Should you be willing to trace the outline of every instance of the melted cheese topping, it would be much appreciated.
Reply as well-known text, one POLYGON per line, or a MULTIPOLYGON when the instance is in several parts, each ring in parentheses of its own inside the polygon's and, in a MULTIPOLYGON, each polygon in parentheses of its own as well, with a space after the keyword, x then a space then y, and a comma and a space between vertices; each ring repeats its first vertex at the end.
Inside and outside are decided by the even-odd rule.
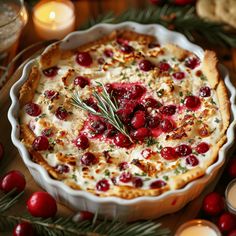
MULTIPOLYGON (((119 177, 122 172, 128 172, 137 177, 141 178, 143 182, 141 189, 150 189, 150 184, 157 180, 162 180, 172 188, 171 181, 174 177, 196 168, 186 163, 186 156, 175 160, 165 160, 160 154, 162 147, 175 147, 181 144, 188 144, 192 149, 199 162, 198 167, 205 168, 204 163, 208 161, 212 154, 212 146, 219 140, 222 124, 222 120, 215 91, 211 89, 211 97, 200 97, 201 107, 193 111, 187 109, 183 103, 185 97, 191 94, 197 96, 201 87, 210 86, 207 80, 201 72, 202 63, 194 69, 190 69, 185 66, 185 61, 179 61, 163 47, 150 48, 135 41, 128 42, 134 49, 139 58, 122 53, 116 41, 111 41, 100 45, 96 45, 89 50, 94 63, 89 67, 80 66, 76 61, 76 55, 58 62, 57 66, 59 69, 57 75, 51 78, 47 77, 42 73, 38 87, 32 102, 38 104, 41 108, 42 112, 40 116, 34 117, 27 115, 23 108, 21 112, 21 123, 28 124, 36 136, 42 135, 42 131, 49 127, 53 130, 53 134, 49 139, 52 149, 39 152, 49 165, 58 169, 58 165, 65 165, 70 168, 63 174, 67 177, 64 181, 69 180, 80 186, 82 190, 89 191, 99 195, 96 185, 99 180, 106 179, 111 187, 102 194, 106 196, 112 195, 114 186, 129 186, 134 187, 132 181, 125 183, 120 181, 119 177), (176 130, 168 133, 161 132, 159 136, 138 143, 128 148, 122 148, 115 145, 112 141, 102 137, 96 138, 87 130, 83 130, 85 123, 88 119, 88 113, 71 105, 70 98, 74 92, 78 91, 82 99, 90 98, 97 81, 105 83, 139 83, 147 89, 144 97, 152 97, 165 105, 175 104, 177 108, 176 113, 170 118, 176 122, 176 130), (156 70, 144 71, 140 70, 138 63, 141 57, 149 60, 156 65, 160 62, 167 62, 172 67, 167 73, 161 74, 156 70), (89 139, 89 148, 85 150, 78 149, 73 141, 77 138, 82 129, 89 139), (88 151, 94 154, 98 159, 98 163, 87 167, 81 164, 81 156, 88 151), (188 135, 178 139, 173 136, 184 124, 184 118, 187 114, 191 116, 192 124, 185 126, 184 131, 188 135), (74 78, 79 75, 90 78, 90 85, 83 88, 74 85, 74 78), (55 112, 58 107, 64 107, 69 113, 67 120, 60 120, 55 116, 55 112), (195 148, 201 141, 210 144, 210 150, 203 154, 196 153, 195 148), (48 89, 57 91, 59 95, 57 99, 52 100, 45 98, 44 93, 48 89), (199 135, 199 127, 205 125, 210 133, 206 138, 199 135), (184 71, 185 79, 178 80, 173 78, 173 72, 184 71), (104 56, 104 49, 113 49, 113 58, 104 56), (127 161, 127 169, 121 171, 119 164, 127 161), (106 63, 101 65, 97 62, 99 58, 103 58, 106 63), (107 162, 105 151, 111 158, 111 162, 107 162), (143 166, 137 165, 137 162, 143 166), (66 80, 62 79, 67 76, 66 80)), ((151 115, 158 113, 158 109, 148 109, 151 115)))

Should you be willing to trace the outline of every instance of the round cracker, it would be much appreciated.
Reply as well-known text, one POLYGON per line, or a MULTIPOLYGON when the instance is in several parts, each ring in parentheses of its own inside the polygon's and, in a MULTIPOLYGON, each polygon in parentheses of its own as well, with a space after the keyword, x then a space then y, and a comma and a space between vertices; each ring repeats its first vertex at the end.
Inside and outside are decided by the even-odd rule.
POLYGON ((236 0, 216 0, 216 15, 220 17, 222 21, 230 25, 235 28, 236 28, 236 0))
POLYGON ((221 22, 220 16, 216 15, 216 2, 220 0, 198 0, 196 6, 197 14, 201 17, 210 21, 219 22, 221 22))

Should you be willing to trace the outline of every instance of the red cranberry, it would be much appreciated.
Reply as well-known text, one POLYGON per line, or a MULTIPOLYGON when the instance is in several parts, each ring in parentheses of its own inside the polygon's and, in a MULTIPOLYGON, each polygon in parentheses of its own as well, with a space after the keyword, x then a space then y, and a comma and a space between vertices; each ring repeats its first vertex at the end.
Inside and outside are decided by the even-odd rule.
POLYGON ((200 142, 202 143, 199 143, 195 149, 199 154, 201 154, 206 153, 209 149, 210 147, 208 146, 210 145, 204 142, 200 142))
POLYGON ((146 108, 141 104, 137 104, 134 108, 134 112, 141 111, 145 112, 146 110, 146 108))
POLYGON ((187 58, 185 61, 185 66, 189 67, 190 69, 194 69, 198 66, 200 65, 200 61, 199 58, 195 57, 189 57, 191 58, 187 58))
POLYGON ((172 74, 173 78, 177 80, 181 80, 184 79, 185 75, 185 73, 183 72, 176 72, 172 74))
POLYGON ((55 66, 47 69, 45 69, 43 70, 43 74, 48 77, 53 77, 57 75, 58 71, 59 68, 55 66))
POLYGON ((89 79, 86 77, 81 76, 77 76, 74 81, 74 85, 78 85, 82 88, 83 88, 88 85, 89 85, 89 79))
POLYGON ((92 58, 90 54, 88 53, 90 52, 78 52, 76 56, 76 60, 78 64, 85 67, 89 67, 92 63, 92 58))
POLYGON ((227 171, 230 177, 232 178, 236 178, 236 158, 235 157, 229 161, 227 171))
POLYGON ((27 222, 20 222, 22 223, 18 223, 15 227, 13 231, 13 236, 33 236, 35 235, 34 232, 33 228, 31 224, 27 222))
POLYGON ((203 87, 200 88, 199 96, 204 97, 210 97, 211 95, 211 89, 207 86, 203 87))
POLYGON ((168 63, 164 62, 160 62, 159 64, 159 68, 161 72, 165 72, 169 71, 170 67, 170 65, 168 63))
POLYGON ((98 181, 96 185, 96 189, 99 191, 103 191, 104 192, 109 190, 110 186, 109 182, 107 181, 109 180, 103 179, 99 181, 98 181))
POLYGON ((99 108, 96 103, 93 99, 94 98, 91 98, 87 99, 84 101, 86 104, 87 105, 94 109, 95 111, 99 111, 99 108))
POLYGON ((120 171, 125 170, 128 168, 128 163, 126 162, 121 162, 119 165, 119 167, 120 171))
POLYGON ((133 85, 127 95, 127 99, 137 99, 139 98, 144 94, 146 90, 143 86, 139 85, 134 85, 134 87, 133 85))
POLYGON ((192 152, 192 151, 191 147, 185 144, 180 144, 182 145, 177 146, 175 149, 176 152, 179 157, 182 157, 190 155, 192 152))
POLYGON ((132 179, 132 174, 128 172, 124 172, 120 175, 119 179, 121 182, 126 183, 130 182, 132 179))
POLYGON ((75 145, 80 149, 84 150, 88 148, 89 146, 89 141, 87 137, 84 135, 82 134, 78 136, 75 141, 75 145))
POLYGON ((112 58, 114 53, 113 54, 113 50, 111 49, 106 49, 104 50, 104 54, 107 58, 108 57, 112 58))
POLYGON ((103 121, 99 120, 96 120, 91 122, 91 127, 94 133, 98 134, 102 134, 104 133, 106 129, 106 125, 103 121))
POLYGON ((159 115, 155 115, 157 116, 152 116, 148 117, 147 122, 147 126, 150 128, 157 128, 159 126, 161 119, 159 115))
POLYGON ((159 125, 162 131, 166 133, 170 132, 174 129, 174 125, 172 123, 169 119, 163 119, 161 120, 159 125))
POLYGON ((208 215, 215 216, 219 215, 224 209, 224 201, 223 197, 219 194, 215 192, 212 192, 205 196, 204 200, 203 201, 203 208, 204 212, 208 215))
POLYGON ((149 60, 143 60, 139 62, 139 66, 140 70, 147 71, 148 71, 152 70, 154 66, 153 65, 149 60))
POLYGON ((199 161, 196 156, 192 155, 188 156, 186 159, 186 163, 191 166, 193 167, 199 164, 199 161))
POLYGON ((164 106, 160 108, 160 111, 163 115, 170 116, 174 115, 176 112, 176 106, 174 105, 166 105, 168 106, 164 106))
POLYGON ((120 147, 128 147, 132 144, 131 143, 127 136, 123 135, 122 133, 118 133, 115 137, 114 140, 114 144, 120 147))
POLYGON ((0 183, 1 185, 0 187, 3 192, 7 193, 13 190, 14 189, 16 189, 16 193, 20 193, 21 192, 25 189, 26 181, 24 176, 20 171, 14 170, 5 174, 2 179, 0 183))
POLYGON ((27 103, 24 108, 25 108, 25 112, 29 115, 35 117, 40 115, 41 114, 41 110, 40 106, 34 103, 30 102, 31 103, 27 103))
POLYGON ((142 141, 149 136, 149 130, 147 128, 143 127, 141 128, 140 128, 133 132, 133 135, 134 139, 141 141, 142 141))
POLYGON ((162 104, 158 101, 151 97, 146 98, 143 102, 144 106, 147 108, 151 107, 152 108, 158 108, 162 106, 162 104))
POLYGON ((192 4, 196 2, 196 0, 175 0, 173 1, 175 5, 183 6, 188 4, 192 4))
POLYGON ((55 113, 56 117, 61 120, 66 120, 66 119, 68 115, 68 113, 65 108, 61 107, 58 107, 55 113))
POLYGON ((116 128, 112 125, 108 123, 106 124, 107 128, 107 129, 104 134, 105 134, 105 136, 109 138, 114 136, 117 132, 116 128))
POLYGON ((130 117, 133 111, 132 108, 122 108, 120 109, 116 112, 120 119, 123 123, 127 123, 129 122, 131 118, 130 117))
POLYGON ((121 45, 128 45, 129 41, 128 40, 124 38, 118 37, 116 40, 117 43, 121 45))
POLYGON ((59 173, 61 174, 66 173, 68 173, 70 169, 69 168, 67 165, 61 164, 59 164, 55 166, 55 170, 59 173))
POLYGON ((223 213, 220 217, 218 222, 218 226, 221 232, 225 233, 230 231, 236 228, 236 218, 233 214, 229 213, 223 213))
POLYGON ((48 137, 52 137, 53 136, 53 132, 52 128, 47 128, 43 130, 41 134, 42 134, 42 136, 48 137))
POLYGON ((153 182, 152 182, 150 186, 151 189, 155 189, 160 188, 165 186, 167 184, 163 181, 161 180, 157 180, 153 182))
POLYGON ((60 94, 56 91, 52 90, 46 90, 44 93, 44 94, 46 98, 51 100, 56 99, 58 99, 59 95, 60 94))
POLYGON ((144 126, 146 121, 145 116, 145 112, 143 111, 137 111, 134 115, 131 121, 131 126, 132 124, 133 128, 137 129, 142 127, 144 126))
POLYGON ((170 147, 166 147, 162 148, 160 153, 163 158, 167 160, 174 160, 178 158, 178 156, 174 148, 170 147))
POLYGON ((86 152, 81 158, 81 163, 84 165, 88 166, 96 164, 98 161, 98 160, 95 155, 90 152, 86 152))
POLYGON ((127 45, 123 44, 123 46, 122 44, 120 48, 121 52, 122 52, 126 54, 129 54, 133 52, 134 50, 134 48, 129 45, 127 45))
POLYGON ((79 221, 92 220, 94 218, 94 214, 90 212, 86 211, 80 211, 79 216, 79 221))
POLYGON ((99 57, 97 61, 99 65, 101 65, 105 64, 105 59, 101 57, 100 58, 99 57))
POLYGON ((38 151, 42 151, 50 149, 49 148, 49 142, 47 138, 48 137, 43 136, 39 136, 35 138, 32 145, 34 150, 38 151))
POLYGON ((2 143, 0 143, 0 162, 3 158, 4 154, 4 149, 2 143))
POLYGON ((57 205, 55 200, 49 193, 45 192, 34 192, 30 197, 27 202, 27 208, 30 214, 35 217, 39 217, 46 218, 53 217, 56 215, 57 209, 57 205))
POLYGON ((236 236, 236 229, 235 229, 231 231, 226 235, 229 236, 236 236))
POLYGON ((126 89, 122 87, 120 87, 112 89, 112 95, 116 97, 117 98, 122 98, 126 95, 127 91, 126 89))
POLYGON ((143 186, 143 182, 141 178, 137 177, 135 177, 132 179, 132 183, 135 188, 141 188, 143 186))
POLYGON ((191 109, 196 109, 200 106, 200 102, 201 103, 199 98, 195 96, 187 96, 184 101, 184 103, 186 107, 186 108, 191 109))

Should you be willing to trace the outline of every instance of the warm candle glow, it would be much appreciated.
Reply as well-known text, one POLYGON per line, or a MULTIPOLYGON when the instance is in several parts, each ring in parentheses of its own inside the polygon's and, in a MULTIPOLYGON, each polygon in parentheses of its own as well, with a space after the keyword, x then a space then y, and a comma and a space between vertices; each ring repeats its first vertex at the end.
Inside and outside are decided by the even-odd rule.
POLYGON ((39 36, 44 39, 60 39, 67 35, 69 33, 74 30, 75 17, 73 4, 69 1, 65 0, 57 1, 52 1, 43 1, 36 5, 34 9, 33 15, 34 25, 35 23, 35 28, 39 36))

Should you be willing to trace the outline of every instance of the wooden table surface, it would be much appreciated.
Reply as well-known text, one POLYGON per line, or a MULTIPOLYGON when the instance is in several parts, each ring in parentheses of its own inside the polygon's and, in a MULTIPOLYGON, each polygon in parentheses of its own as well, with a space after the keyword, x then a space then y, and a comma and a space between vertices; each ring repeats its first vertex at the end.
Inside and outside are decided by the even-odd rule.
MULTIPOLYGON (((0 142, 2 142, 5 148, 5 154, 4 159, 0 164, 0 171, 1 175, 6 172, 14 169, 19 170, 24 173, 27 182, 26 191, 21 201, 10 212, 15 214, 26 212, 25 203, 26 199, 35 191, 41 190, 41 188, 35 183, 26 167, 25 167, 17 150, 12 144, 10 136, 11 128, 7 118, 7 112, 10 104, 9 91, 12 85, 19 77, 21 72, 21 68, 18 68, 13 76, 3 88, 0 92, 0 142)), ((75 2, 76 8, 78 13, 77 20, 77 25, 79 25, 91 16, 106 11, 112 10, 116 12, 120 12, 129 6, 142 5, 143 1, 135 0, 126 1, 124 0, 113 1, 107 0, 99 1, 87 1, 81 0, 75 2)), ((214 189, 219 179, 217 179, 212 183, 211 183, 199 197, 190 203, 179 212, 162 217, 156 220, 171 229, 173 234, 179 225, 186 221, 197 217, 200 209, 203 197, 209 192, 214 189)), ((236 87, 236 78, 235 74, 236 70, 236 50, 234 49, 215 48, 210 45, 201 45, 207 48, 211 48, 215 49, 220 59, 220 62, 226 65, 230 72, 231 80, 236 87)), ((20 42, 20 48, 22 49, 31 44, 40 40, 35 34, 33 29, 31 20, 30 20, 24 31, 24 33, 20 42)), ((59 204, 59 214, 68 216, 73 214, 73 211, 59 204)), ((3 235, 12 235, 10 234, 0 234, 3 235)))

